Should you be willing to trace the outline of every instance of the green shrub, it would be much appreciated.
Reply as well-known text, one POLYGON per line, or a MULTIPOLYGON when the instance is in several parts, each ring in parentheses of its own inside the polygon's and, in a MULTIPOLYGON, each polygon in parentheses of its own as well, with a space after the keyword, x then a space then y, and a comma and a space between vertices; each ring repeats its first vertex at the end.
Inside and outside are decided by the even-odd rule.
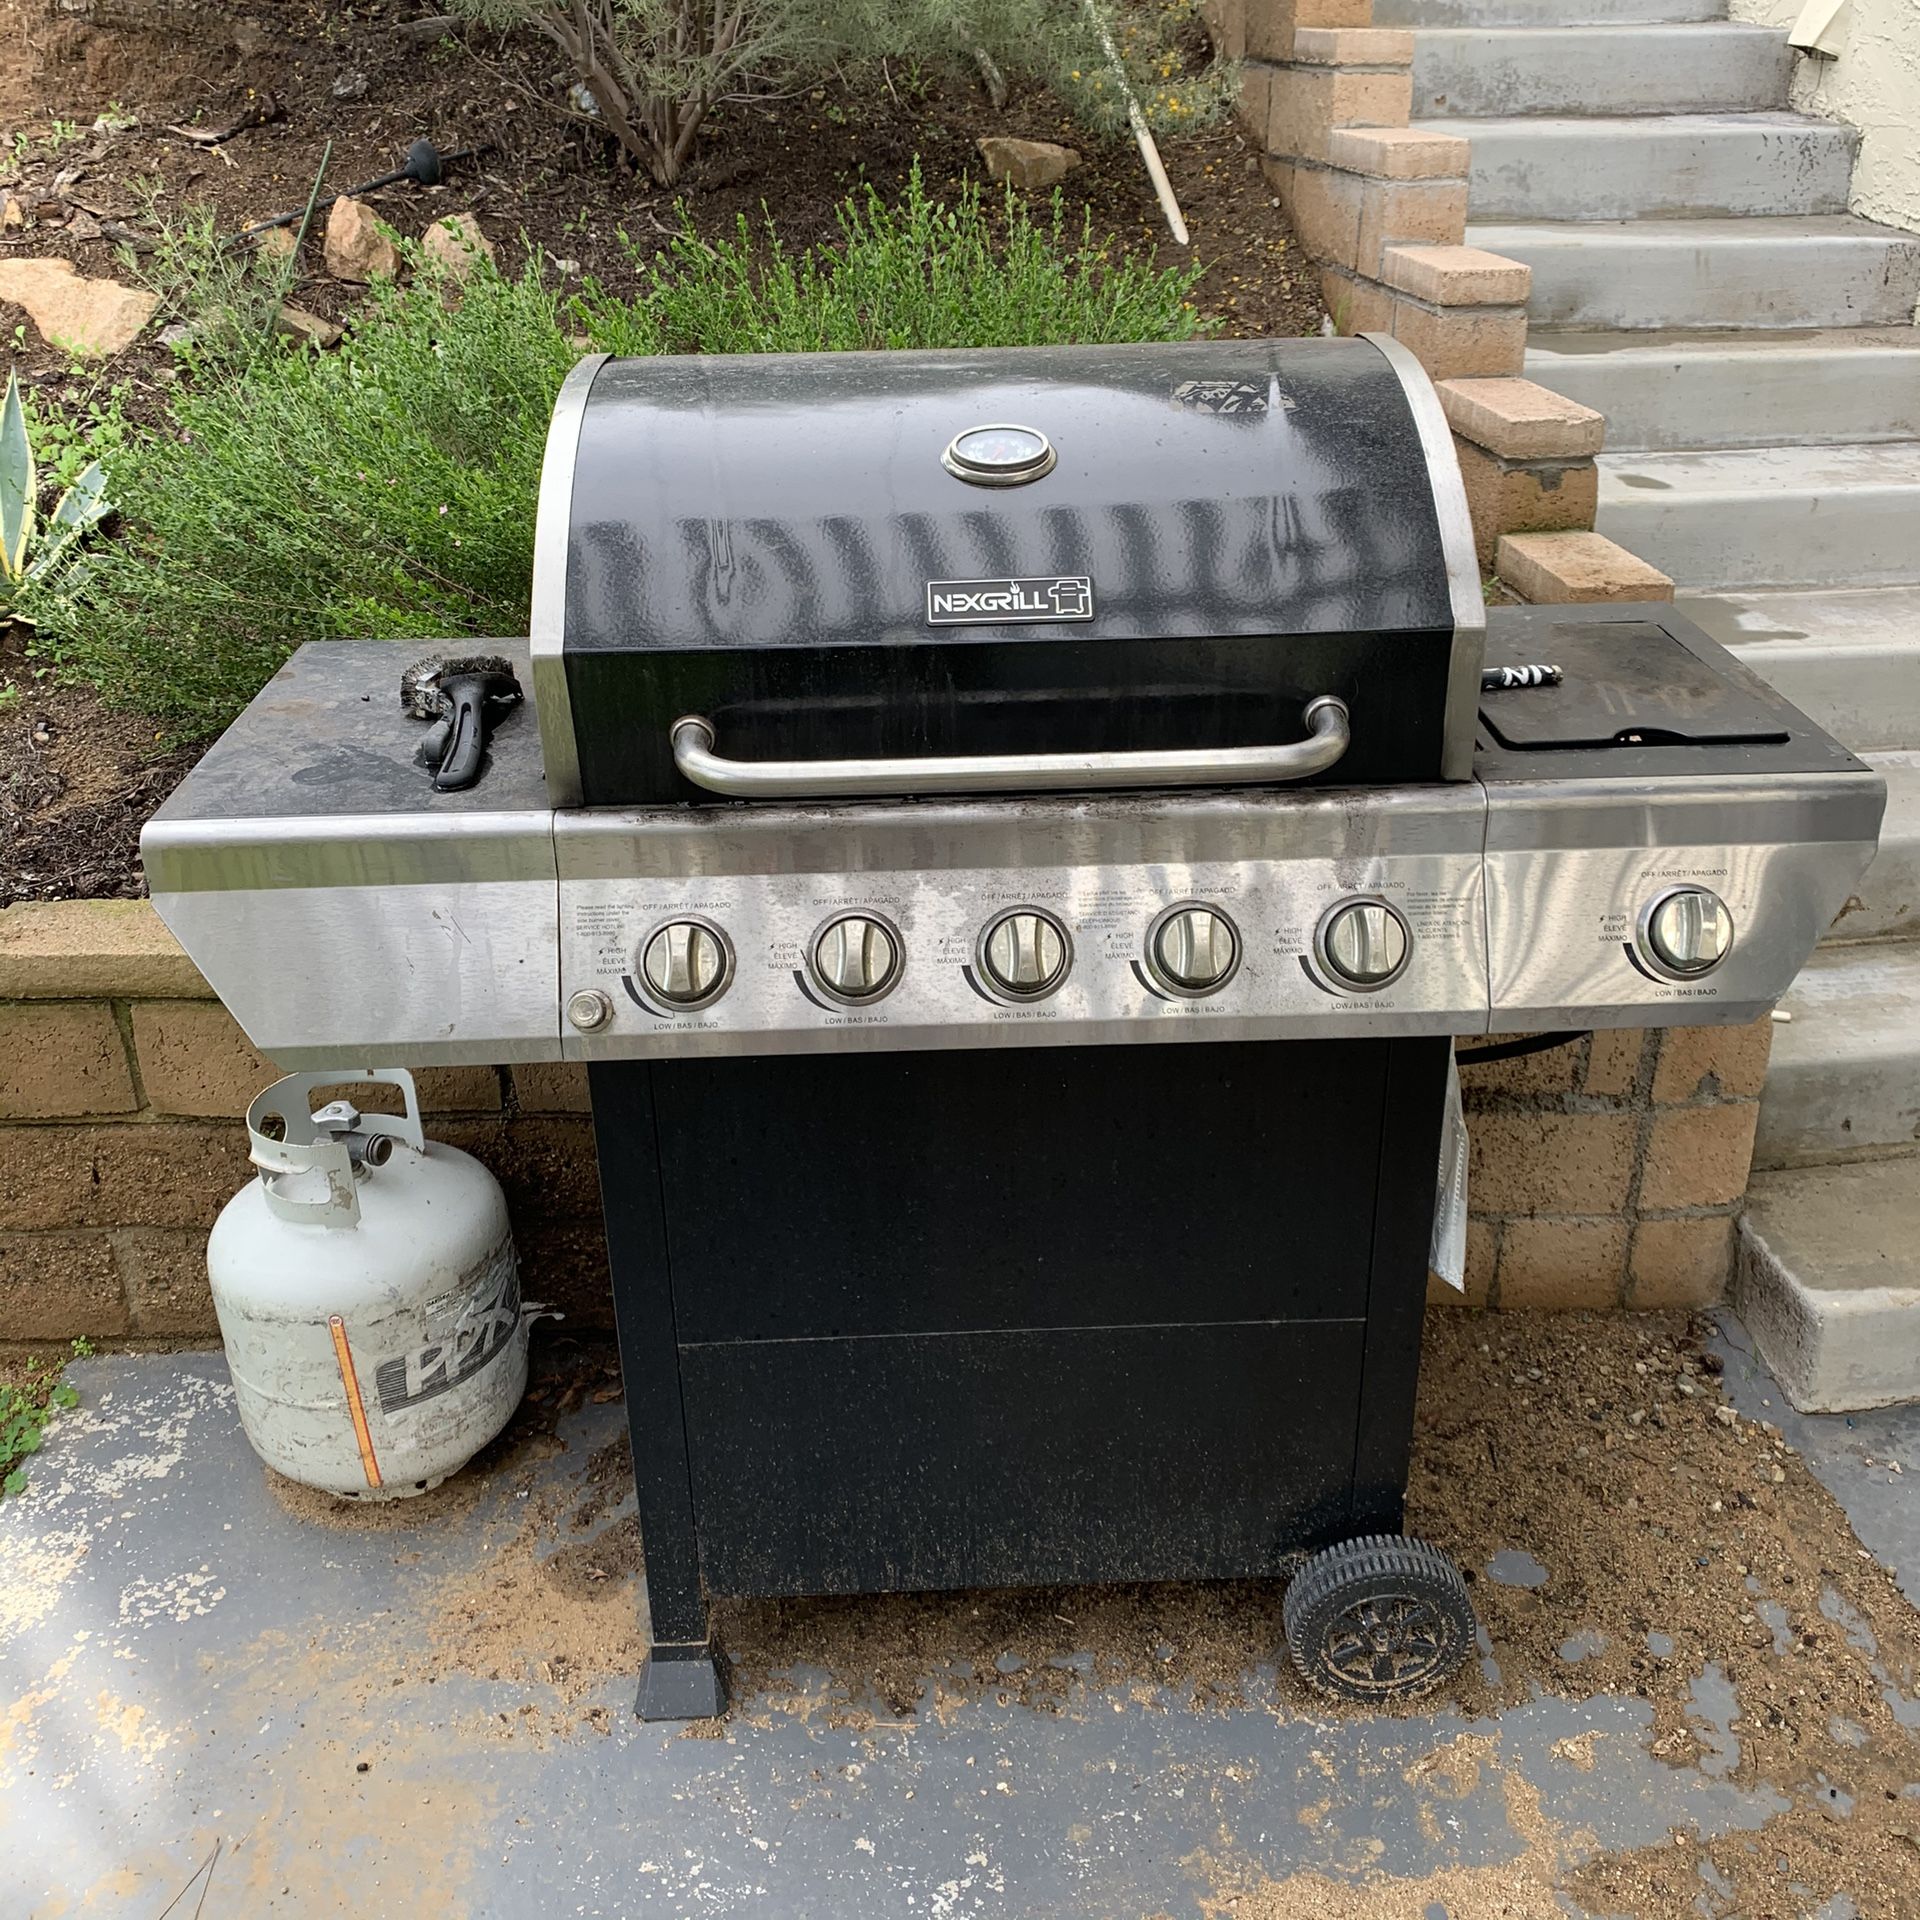
POLYGON ((121 445, 111 477, 123 533, 81 557, 58 604, 35 606, 39 650, 116 702, 155 714, 188 738, 222 727, 299 643, 329 637, 424 638, 521 634, 526 630, 538 477, 552 400, 580 345, 626 354, 956 347, 1183 338, 1201 327, 1188 299, 1199 269, 1163 272, 1119 260, 1055 206, 1037 220, 1013 197, 992 216, 971 190, 950 207, 929 198, 916 172, 893 207, 871 192, 843 207, 837 245, 792 256, 771 235, 758 253, 747 228, 716 249, 684 228, 654 260, 634 250, 639 286, 626 296, 596 284, 567 304, 530 267, 515 279, 483 266, 450 308, 443 283, 416 258, 410 286, 377 285, 342 348, 326 356, 278 342, 237 366, 207 366, 174 404, 171 431, 121 445))
POLYGON ((761 245, 743 217, 733 238, 715 246, 698 238, 683 208, 681 230, 658 255, 626 241, 641 283, 637 297, 621 298, 591 284, 574 308, 597 345, 615 353, 774 352, 1108 343, 1189 337, 1202 325, 1188 298, 1201 270, 1165 271, 1114 254, 1113 242, 1095 240, 1089 215, 1073 228, 1058 195, 1039 218, 1010 193, 998 221, 989 217, 978 188, 968 184, 951 207, 929 196, 916 165, 898 202, 888 205, 871 186, 839 208, 837 244, 793 255, 769 225, 761 245))

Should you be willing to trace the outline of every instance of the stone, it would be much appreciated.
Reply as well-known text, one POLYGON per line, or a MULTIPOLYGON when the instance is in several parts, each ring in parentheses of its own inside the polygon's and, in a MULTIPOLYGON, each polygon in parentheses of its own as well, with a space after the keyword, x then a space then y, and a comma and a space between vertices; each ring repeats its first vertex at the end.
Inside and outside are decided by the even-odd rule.
POLYGON ((1446 247, 1460 242, 1465 231, 1469 190, 1465 180, 1437 179, 1398 181, 1351 175, 1361 186, 1361 212, 1354 264, 1361 274, 1379 275, 1387 250, 1401 243, 1446 247))
POLYGON ((217 1336, 218 1330, 206 1266, 206 1233, 193 1229, 142 1229, 128 1229, 110 1236, 133 1334, 151 1337, 217 1336))
POLYGON ((1599 533, 1582 530, 1553 533, 1503 534, 1496 545, 1496 570, 1500 578, 1525 600, 1535 604, 1603 603, 1609 601, 1672 600, 1675 586, 1670 577, 1599 533))
POLYGON ((0 197, 0 229, 11 231, 23 228, 26 221, 25 210, 18 196, 10 192, 0 197))
POLYGON ((127 1310, 108 1237, 97 1233, 5 1234, 0 1234, 0 1340, 67 1340, 77 1336, 116 1337, 128 1332, 127 1310))
POLYGON ((1534 1214, 1612 1213, 1625 1206, 1632 1177, 1639 1119, 1633 1113, 1594 1112, 1582 1113, 1485 1111, 1470 1118, 1470 1204, 1481 1213, 1534 1214))
POLYGON ((1641 1209, 1655 1211, 1731 1205, 1741 1199, 1747 1188, 1759 1111, 1757 1101, 1703 1107, 1667 1109, 1657 1114, 1648 1144, 1638 1198, 1641 1209))
POLYGON ((1598 1029, 1592 1036, 1583 1090, 1590 1095, 1619 1097, 1631 1094, 1636 1089, 1647 1036, 1644 1029, 1598 1029))
POLYGON ((335 202, 329 214, 324 241, 325 266, 333 278, 362 285, 376 278, 396 278, 402 262, 397 248, 381 229, 375 212, 364 202, 349 196, 335 202))
POLYGON ((460 212, 435 222, 426 229, 422 244, 424 254, 456 281, 465 281, 477 269, 483 259, 491 264, 496 258, 496 246, 485 234, 472 212, 460 212))
POLYGON ((1581 459, 1600 451, 1606 422, 1600 412, 1551 392, 1531 380, 1515 377, 1442 380, 1437 390, 1449 422, 1457 434, 1506 459, 1581 459))
POLYGON ((0 1117, 42 1119, 135 1111, 138 1101, 113 1008, 101 1001, 43 1002, 0 1004, 0 1117))
POLYGON ((1498 1297, 1501 1307, 1566 1310, 1602 1308, 1617 1304, 1621 1295, 1629 1234, 1625 1221, 1610 1219, 1524 1219, 1508 1221, 1503 1231, 1498 1264, 1498 1297))
POLYGON ((1693 1308, 1715 1304, 1725 1296, 1732 1272, 1734 1253, 1734 1221, 1729 1214, 1640 1222, 1635 1229, 1629 1267, 1628 1306, 1638 1310, 1693 1308))
POLYGON ((0 912, 0 1001, 37 998, 70 999, 176 997, 213 998, 212 991, 146 899, 22 903, 0 912))
POLYGON ((1081 163, 1078 151, 1055 143, 996 135, 981 137, 976 143, 985 163, 990 178, 1028 192, 1045 190, 1056 184, 1081 163))
MULTIPOLYGON (((1571 1092, 1575 1087, 1583 1051, 1577 1042, 1498 1060, 1460 1064, 1458 1069, 1464 1098, 1470 1106, 1484 1096, 1525 1096, 1571 1092)), ((1525 1037, 1520 1035, 1491 1033, 1484 1036, 1475 1035, 1462 1043, 1462 1051, 1525 1037)))
POLYGON ((337 345, 343 337, 343 328, 309 311, 286 303, 279 309, 275 319, 275 330, 282 336, 299 340, 323 350, 337 345))
POLYGON ((1528 327, 1527 309, 1520 304, 1477 307, 1441 307, 1427 304, 1406 293, 1394 294, 1392 333, 1417 356, 1432 379, 1460 377, 1519 374, 1524 360, 1528 327))
POLYGON ((169 1226, 208 1229, 225 1201, 251 1178, 246 1130, 238 1123, 161 1122, 0 1127, 0 1228, 27 1231, 80 1227, 169 1226))
POLYGON ((1295 29, 1291 58, 1298 64, 1340 67, 1382 68, 1410 66, 1414 57, 1415 36, 1409 29, 1347 26, 1310 26, 1300 22, 1295 29))
POLYGON ((1654 1102, 1663 1105, 1691 1101, 1704 1093, 1723 1098, 1759 1096, 1765 1084, 1775 1025, 1769 1015, 1743 1025, 1678 1027, 1664 1031, 1653 1086, 1654 1102))
POLYGON ((151 317, 159 301, 156 294, 109 279, 90 279, 79 274, 71 262, 61 259, 31 258, 0 261, 0 299, 21 306, 47 343, 82 354, 107 356, 127 349, 151 317))
POLYGON ((1373 177, 1399 180, 1468 177, 1470 142, 1455 136, 1438 134, 1410 127, 1346 128, 1331 130, 1328 139, 1328 159, 1333 166, 1373 177))
POLYGON ((1455 437, 1461 475, 1474 528, 1480 566, 1493 568, 1499 537, 1507 531, 1553 531, 1591 526, 1597 502, 1598 472, 1590 458, 1567 461, 1509 461, 1469 441, 1455 437))
POLYGON ((285 261, 294 257, 298 247, 298 236, 293 228, 283 226, 269 229, 255 237, 254 251, 263 258, 285 261))
POLYGON ((1397 244, 1383 252, 1380 277, 1389 285, 1435 306, 1524 304, 1529 294, 1532 270, 1523 263, 1466 244, 1397 244))

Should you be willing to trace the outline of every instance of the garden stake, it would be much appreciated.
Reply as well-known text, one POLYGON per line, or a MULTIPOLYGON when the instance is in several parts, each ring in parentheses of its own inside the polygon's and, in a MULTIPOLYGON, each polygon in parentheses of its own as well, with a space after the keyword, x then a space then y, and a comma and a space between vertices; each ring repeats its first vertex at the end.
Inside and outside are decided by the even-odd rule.
POLYGON ((1189 245, 1189 234, 1152 134, 1140 107, 1096 0, 1084 0, 1085 10, 1097 33, 1106 57, 1127 103, 1129 122, 1146 169, 1173 238, 1182 247, 1189 245))

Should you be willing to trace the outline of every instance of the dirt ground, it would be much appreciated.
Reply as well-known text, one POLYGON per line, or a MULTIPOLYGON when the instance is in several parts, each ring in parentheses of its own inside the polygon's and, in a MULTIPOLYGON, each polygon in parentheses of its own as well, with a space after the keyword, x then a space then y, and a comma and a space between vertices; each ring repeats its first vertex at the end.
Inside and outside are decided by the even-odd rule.
MULTIPOLYGON (((1225 1858, 1211 1863, 1220 1920, 1388 1920, 1441 1908, 1451 1920, 1553 1920, 1563 1893, 1593 1915, 1691 1916, 1705 1866, 1742 1920, 1791 1920, 1844 1891, 1867 1920, 1901 1920, 1920 1911, 1920 1736, 1912 1696, 1920 1682, 1920 1617, 1857 1541, 1837 1504, 1771 1426, 1742 1419, 1721 1395, 1705 1322, 1678 1315, 1502 1315, 1436 1308, 1429 1319, 1407 1527, 1452 1554, 1467 1573, 1493 1658, 1470 1664, 1434 1702, 1478 1717, 1540 1696, 1637 1695, 1655 1710, 1653 1753, 1678 1771, 1704 1754, 1690 1683, 1716 1668, 1737 1696, 1731 1785, 1773 1787, 1791 1805, 1757 1832, 1701 1841, 1683 1826, 1661 1847, 1596 1857, 1567 1877, 1552 1834, 1496 1874, 1443 1875, 1432 1884, 1258 1880, 1225 1858), (1544 1577, 1528 1587, 1489 1577, 1496 1556, 1529 1555, 1544 1577)), ((732 1664, 728 1719, 689 1726, 683 1738, 734 1739, 786 1712, 860 1729, 947 1711, 986 1692, 1041 1713, 1081 1712, 1089 1689, 1152 1699, 1163 1689, 1202 1713, 1240 1703, 1249 1666, 1281 1650, 1281 1588, 1253 1583, 722 1603, 715 1632, 732 1664), (829 1674, 827 1698, 790 1677, 796 1667, 829 1674), (1091 1671, 1047 1664, 1066 1654, 1092 1655, 1091 1671)), ((516 1540, 434 1594, 433 1658, 488 1679, 535 1678, 581 1703, 573 1718, 529 1707, 501 1719, 499 1738, 556 1739, 607 1730, 607 1709, 583 1701, 590 1688, 635 1671, 643 1649, 635 1612, 641 1551, 634 1521, 603 1524, 628 1485, 623 1445, 592 1460, 585 1503, 550 1512, 533 1498, 516 1540)), ((524 1473, 566 1408, 619 1390, 606 1356, 583 1346, 537 1382, 519 1422, 467 1476, 405 1507, 351 1508, 287 1487, 282 1502, 317 1524, 407 1532, 451 1503, 471 1502, 486 1472, 524 1473)), ((1490 1740, 1465 1735, 1448 1754, 1463 1796, 1492 1761, 1490 1740)), ((1310 1697, 1289 1674, 1282 1695, 1321 1719, 1356 1711, 1310 1697)))
MULTIPOLYGON (((411 233, 452 212, 472 210, 513 270, 533 248, 557 283, 629 280, 620 230, 643 241, 672 222, 676 197, 708 234, 769 213, 794 247, 830 239, 835 205, 864 180, 892 191, 918 156, 931 188, 945 194, 981 173, 974 140, 992 132, 1060 140, 1086 156, 1062 187, 1069 212, 1164 265, 1205 262, 1198 303, 1231 334, 1300 334, 1320 326, 1318 291, 1246 144, 1230 124, 1166 145, 1164 158, 1193 235, 1191 255, 1171 243, 1131 143, 1093 141, 1045 91, 1018 88, 1000 111, 975 81, 883 70, 781 101, 727 108, 713 119, 681 186, 667 193, 621 169, 599 137, 571 129, 550 110, 567 80, 542 42, 504 41, 475 29, 434 44, 409 33, 428 8, 376 4, 354 9, 276 0, 243 9, 178 0, 102 0, 77 11, 61 0, 0 0, 0 126, 27 139, 20 159, 0 146, 0 190, 26 211, 25 226, 0 228, 0 256, 70 258, 85 275, 125 278, 124 235, 146 231, 148 214, 212 205, 231 230, 302 205, 329 142, 328 188, 345 188, 394 168, 421 135, 449 154, 476 148, 438 189, 404 185, 372 196, 382 216, 411 233), (255 112, 273 116, 210 149, 166 128, 226 129, 255 112), (99 118, 138 124, 93 132, 99 118)), ((137 830, 189 766, 192 755, 159 750, 156 729, 32 671, 17 633, 1 642, 0 725, 0 903, 48 898, 138 895, 137 830)), ((125 384, 133 418, 160 418, 174 367, 151 329, 128 353, 79 373, 27 325, 11 360, 28 388, 79 402, 94 382, 125 384)), ((333 320, 350 313, 357 293, 324 275, 316 236, 291 298, 333 320)))

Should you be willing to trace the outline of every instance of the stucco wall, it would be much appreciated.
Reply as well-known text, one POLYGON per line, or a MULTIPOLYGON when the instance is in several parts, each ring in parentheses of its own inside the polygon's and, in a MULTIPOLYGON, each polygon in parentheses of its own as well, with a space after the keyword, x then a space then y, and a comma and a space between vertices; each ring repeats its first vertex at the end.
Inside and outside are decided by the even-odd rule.
MULTIPOLYGON (((1845 42, 1839 58, 1797 55, 1792 100, 1795 109, 1859 127, 1864 135, 1850 195, 1850 208, 1862 216, 1920 232, 1920 0, 1850 0, 1838 23, 1845 42)), ((1730 16, 1734 19, 1789 28, 1800 13, 1802 0, 1731 0, 1730 16)))

